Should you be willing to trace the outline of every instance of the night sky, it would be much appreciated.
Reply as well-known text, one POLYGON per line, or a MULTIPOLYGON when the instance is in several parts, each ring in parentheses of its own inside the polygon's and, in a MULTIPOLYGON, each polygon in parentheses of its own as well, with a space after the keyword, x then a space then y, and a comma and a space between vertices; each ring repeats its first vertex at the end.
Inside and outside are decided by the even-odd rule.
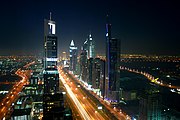
POLYGON ((92 36, 96 44, 96 50, 98 54, 105 54, 105 31, 106 15, 109 14, 112 27, 112 36, 121 40, 122 53, 146 54, 151 55, 180 55, 180 4, 174 0, 164 1, 166 0, 149 0, 139 1, 131 0, 133 1, 125 0, 55 0, 3 0, 0 4, 0 55, 37 55, 42 54, 44 37, 43 38, 44 19, 49 19, 49 13, 52 12, 52 20, 56 21, 57 25, 57 33, 59 45, 59 53, 64 51, 68 52, 70 41, 73 39, 76 45, 80 48, 89 33, 92 33, 92 36))

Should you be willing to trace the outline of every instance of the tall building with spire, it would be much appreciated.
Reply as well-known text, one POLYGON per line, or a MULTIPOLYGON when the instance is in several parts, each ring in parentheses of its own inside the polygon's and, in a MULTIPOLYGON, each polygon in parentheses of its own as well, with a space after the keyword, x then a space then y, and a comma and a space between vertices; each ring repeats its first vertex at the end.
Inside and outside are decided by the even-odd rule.
POLYGON ((115 38, 112 38, 111 33, 111 24, 109 22, 109 16, 107 16, 106 31, 106 97, 112 101, 114 102, 118 102, 119 100, 119 96, 120 80, 120 49, 121 51, 120 44, 120 40, 115 38))
POLYGON ((57 66, 57 42, 56 29, 56 25, 55 21, 52 21, 51 18, 51 12, 50 15, 50 20, 45 19, 44 22, 44 69, 51 67, 53 67, 57 66))
POLYGON ((44 69, 43 73, 44 83, 43 105, 43 120, 47 120, 52 119, 52 120, 61 119, 63 115, 64 104, 63 95, 63 94, 59 92, 59 74, 57 68, 57 61, 58 57, 57 50, 57 44, 56 27, 56 23, 51 18, 51 12, 50 14, 50 18, 49 20, 45 19, 44 22, 44 69))
POLYGON ((56 29, 56 25, 55 21, 52 21, 51 18, 51 12, 50 14, 50 20, 44 20, 44 93, 55 93, 59 91, 59 81, 57 67, 57 62, 58 58, 57 53, 57 42, 56 29), (51 79, 52 77, 50 76, 57 76, 52 79, 51 79))
POLYGON ((77 47, 75 45, 73 39, 70 44, 69 50, 70 54, 70 66, 69 66, 71 71, 76 72, 77 68, 76 69, 77 63, 77 47))

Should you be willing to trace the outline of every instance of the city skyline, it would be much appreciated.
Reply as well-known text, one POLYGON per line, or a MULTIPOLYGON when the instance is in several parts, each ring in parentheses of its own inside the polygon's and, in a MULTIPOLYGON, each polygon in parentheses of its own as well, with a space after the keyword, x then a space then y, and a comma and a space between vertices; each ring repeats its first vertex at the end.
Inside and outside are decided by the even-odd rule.
POLYGON ((122 53, 151 54, 175 55, 179 55, 180 50, 178 49, 179 41, 180 36, 178 31, 179 21, 179 11, 178 5, 174 2, 170 2, 166 1, 160 2, 155 1, 147 2, 130 1, 126 2, 122 1, 90 1, 86 2, 82 1, 66 1, 60 2, 56 0, 52 2, 48 1, 43 2, 41 1, 29 1, 13 2, 7 1, 1 4, 1 16, 4 17, 0 20, 2 28, 0 31, 2 33, 0 37, 1 42, 0 47, 0 55, 36 55, 43 52, 43 28, 43 18, 49 18, 49 12, 52 12, 52 20, 56 19, 57 25, 57 29, 58 43, 59 48, 58 52, 61 53, 64 51, 68 52, 68 46, 72 38, 77 44, 78 50, 82 46, 88 34, 91 33, 96 45, 98 45, 97 50, 97 54, 105 54, 105 32, 106 14, 110 14, 110 22, 112 25, 113 37, 120 39, 122 43, 122 53))
POLYGON ((180 95, 180 56, 172 56, 179 55, 178 42, 179 36, 177 28, 178 22, 173 22, 172 18, 164 19, 169 16, 178 17, 176 13, 171 14, 172 11, 162 15, 158 14, 167 9, 173 4, 168 4, 164 1, 159 5, 163 5, 164 10, 161 10, 156 2, 145 2, 141 3, 135 2, 128 3, 120 1, 109 1, 99 2, 91 1, 61 2, 54 0, 50 2, 44 1, 33 1, 18 2, 15 4, 8 5, 8 10, 4 11, 3 15, 8 12, 13 14, 8 14, 2 19, 0 32, 4 33, 0 38, 6 38, 0 43, 0 85, 2 86, 0 90, 0 119, 15 119, 54 120, 61 119, 65 120, 69 119, 86 120, 96 119, 101 120, 125 120, 180 119, 180 107, 179 103, 180 95), (2 54, 10 54, 14 56, 3 56, 2 54), (12 19, 6 19, 7 16, 12 19), (131 6, 123 6, 127 4, 131 6), (164 56, 170 54, 171 56, 164 56))

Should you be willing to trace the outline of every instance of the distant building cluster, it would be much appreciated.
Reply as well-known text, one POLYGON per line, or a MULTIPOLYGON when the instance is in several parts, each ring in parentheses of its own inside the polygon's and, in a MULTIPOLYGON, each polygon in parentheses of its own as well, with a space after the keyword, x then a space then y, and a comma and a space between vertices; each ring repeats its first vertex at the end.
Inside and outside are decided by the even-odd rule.
POLYGON ((115 38, 112 38, 111 33, 111 25, 108 20, 108 16, 107 18, 106 31, 106 57, 103 59, 102 57, 96 56, 95 47, 95 42, 92 36, 92 34, 89 34, 85 41, 80 49, 80 52, 78 56, 77 48, 75 45, 73 39, 71 42, 69 49, 69 70, 74 74, 79 75, 80 80, 85 84, 87 88, 92 90, 99 95, 99 96, 112 102, 118 102, 119 100, 119 96, 120 74, 120 69, 119 71, 120 63, 120 54, 121 56, 120 50, 120 40, 115 38))
POLYGON ((104 63, 105 64, 103 60, 96 57, 95 50, 95 43, 92 37, 92 34, 89 34, 82 46, 81 49, 79 57, 79 67, 80 65, 79 73, 80 77, 79 75, 81 81, 84 82, 84 83, 88 89, 94 89, 92 90, 100 96, 104 96, 104 91, 103 87, 105 82, 104 78, 105 76, 105 67, 104 63))
POLYGON ((35 57, 25 56, 20 57, 16 56, 0 56, 0 76, 2 75, 6 75, 15 74, 15 73, 17 69, 17 68, 21 68, 22 67, 27 63, 33 60, 35 60, 35 57))
MULTIPOLYGON (((78 77, 88 90, 92 91, 105 100, 109 101, 112 105, 117 106, 121 108, 129 114, 131 115, 132 119, 149 120, 155 119, 157 120, 166 119, 168 116, 173 119, 175 115, 168 113, 162 113, 162 109, 170 111, 169 107, 162 107, 162 98, 161 94, 158 89, 155 88, 148 84, 140 87, 134 84, 134 81, 130 83, 126 84, 128 80, 127 81, 121 80, 120 71, 121 62, 126 63, 130 63, 134 61, 139 61, 139 62, 143 61, 156 62, 178 62, 179 58, 175 56, 165 56, 147 55, 125 54, 121 54, 121 41, 118 39, 112 37, 111 30, 111 24, 110 24, 107 15, 106 34, 106 51, 104 56, 96 55, 95 48, 96 45, 92 36, 92 34, 89 34, 86 40, 85 40, 78 53, 78 49, 75 45, 73 40, 71 41, 69 49, 69 60, 67 57, 66 65, 64 64, 67 69, 72 73, 78 77)), ((138 68, 139 67, 137 63, 138 68)))

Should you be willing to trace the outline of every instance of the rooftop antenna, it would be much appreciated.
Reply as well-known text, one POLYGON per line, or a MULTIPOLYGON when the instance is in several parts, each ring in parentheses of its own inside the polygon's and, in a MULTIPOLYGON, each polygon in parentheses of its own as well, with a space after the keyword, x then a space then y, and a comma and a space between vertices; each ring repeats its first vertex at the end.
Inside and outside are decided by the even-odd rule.
POLYGON ((89 36, 90 38, 91 36, 91 31, 90 29, 89 36))
POLYGON ((51 15, 52 13, 50 11, 50 21, 51 19, 51 15))
POLYGON ((108 25, 109 23, 109 14, 106 15, 106 21, 108 25))

